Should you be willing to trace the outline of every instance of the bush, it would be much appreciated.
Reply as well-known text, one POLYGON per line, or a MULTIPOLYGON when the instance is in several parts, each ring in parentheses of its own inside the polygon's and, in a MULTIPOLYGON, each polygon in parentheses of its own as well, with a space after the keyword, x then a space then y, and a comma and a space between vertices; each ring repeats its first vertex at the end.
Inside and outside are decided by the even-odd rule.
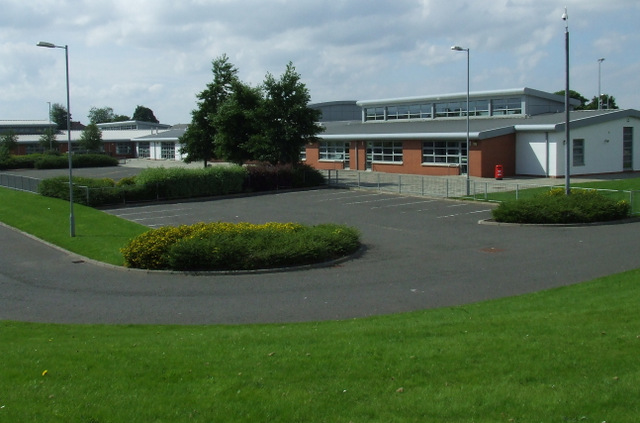
POLYGON ((356 229, 340 225, 327 224, 310 227, 292 223, 269 223, 261 225, 246 223, 235 224, 219 222, 206 224, 202 223, 190 226, 166 227, 149 231, 132 240, 122 251, 126 266, 149 269, 200 270, 243 270, 293 266, 320 262, 344 256, 355 252, 360 246, 359 233, 356 229))
POLYGON ((549 224, 586 223, 611 221, 625 218, 630 215, 631 207, 627 201, 617 201, 607 197, 595 190, 585 190, 573 189, 571 195, 566 196, 563 189, 553 189, 547 193, 536 196, 530 199, 526 199, 504 202, 492 211, 493 217, 498 222, 516 223, 549 224))
POLYGON ((169 199, 224 195, 242 192, 246 172, 241 166, 215 166, 201 169, 169 168, 149 168, 142 171, 136 178, 136 184, 155 190, 159 198, 169 199))
MULTIPOLYGON (((101 179, 81 177, 73 177, 73 188, 74 202, 86 205, 93 206, 108 203, 112 201, 112 197, 116 197, 120 195, 113 190, 115 183, 112 179, 106 178, 101 179)), ((66 175, 42 180, 38 186, 38 191, 41 195, 65 200, 69 201, 69 179, 66 175)))
POLYGON ((275 166, 267 163, 260 163, 247 165, 248 177, 246 184, 247 190, 256 192, 292 188, 300 188, 324 185, 325 181, 323 175, 318 171, 307 165, 279 165, 275 166))
POLYGON ((42 156, 41 154, 32 154, 30 155, 22 155, 18 156, 12 155, 1 160, 0 161, 0 169, 33 169, 35 166, 35 162, 38 158, 42 156))

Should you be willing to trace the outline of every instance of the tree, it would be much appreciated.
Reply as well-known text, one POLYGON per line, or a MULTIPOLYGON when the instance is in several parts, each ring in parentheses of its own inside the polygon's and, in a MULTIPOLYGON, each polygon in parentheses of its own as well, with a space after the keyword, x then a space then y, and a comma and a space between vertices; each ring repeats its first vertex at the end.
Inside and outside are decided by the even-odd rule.
POLYGON ((151 109, 140 105, 138 105, 133 113, 132 120, 148 122, 159 123, 158 119, 155 116, 151 109))
POLYGON ((260 88, 253 88, 237 80, 232 83, 232 92, 220 106, 212 121, 217 130, 214 141, 216 156, 240 165, 252 158, 251 150, 253 145, 261 142, 261 123, 259 115, 262 106, 263 98, 260 88))
POLYGON ((80 146, 88 152, 91 151, 99 151, 101 147, 102 143, 102 134, 96 123, 91 123, 84 129, 79 141, 80 146))
POLYGON ((47 128, 44 132, 40 137, 38 142, 41 147, 46 151, 51 153, 58 151, 58 143, 56 137, 56 131, 51 128, 47 128))
MULTIPOLYGON (((601 104, 600 109, 619 109, 616 103, 615 98, 607 94, 601 94, 600 98, 601 104)), ((590 102, 585 106, 585 110, 598 110, 598 96, 594 96, 590 102)))
MULTIPOLYGON (((57 130, 67 130, 67 115, 68 113, 65 107, 58 103, 54 103, 51 108, 50 117, 51 121, 56 123, 57 127, 57 130)), ((69 115, 69 122, 71 119, 71 115, 69 115)))
MULTIPOLYGON (((577 110, 584 110, 587 103, 588 99, 583 96, 579 93, 573 90, 569 90, 569 96, 571 99, 575 99, 580 101, 580 105, 575 107, 574 109, 577 110)), ((559 95, 564 97, 565 93, 565 90, 561 90, 554 93, 554 94, 559 95)))
POLYGON ((106 123, 114 121, 115 116, 113 108, 109 107, 104 107, 100 108, 92 107, 89 112, 87 117, 88 117, 90 124, 106 123))
POLYGON ((13 150, 15 150, 18 146, 18 137, 16 133, 11 130, 0 137, 0 159, 4 159, 9 158, 13 150))
POLYGON ((213 119, 220 107, 232 91, 232 83, 237 80, 237 70, 229 61, 227 55, 223 55, 212 61, 212 71, 214 78, 212 82, 208 83, 206 89, 198 94, 198 107, 192 111, 192 120, 184 134, 180 137, 181 153, 186 155, 185 162, 190 162, 202 160, 206 168, 208 160, 215 158, 215 146, 214 142, 217 131, 213 119))
POLYGON ((267 74, 263 87, 265 95, 261 110, 261 118, 263 126, 263 137, 262 142, 253 144, 252 149, 255 159, 269 162, 273 164, 297 164, 300 159, 300 151, 306 143, 316 140, 316 135, 324 130, 316 123, 320 119, 321 111, 309 108, 310 95, 305 85, 300 80, 300 76, 291 62, 289 62, 283 75, 277 81, 271 74, 267 74))
POLYGON ((115 115, 113 119, 113 122, 119 122, 130 121, 131 119, 129 116, 125 115, 115 115))

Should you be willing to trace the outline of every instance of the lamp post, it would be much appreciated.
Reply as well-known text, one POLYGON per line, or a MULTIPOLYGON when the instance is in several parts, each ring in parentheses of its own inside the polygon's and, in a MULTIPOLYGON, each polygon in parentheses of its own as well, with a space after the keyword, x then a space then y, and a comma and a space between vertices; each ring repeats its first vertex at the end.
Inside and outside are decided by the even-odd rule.
POLYGON ((59 46, 49 42, 40 41, 36 46, 47 48, 60 48, 65 50, 66 74, 66 85, 67 107, 67 122, 68 144, 68 159, 69 181, 69 190, 70 212, 69 222, 70 228, 70 236, 75 238, 75 227, 73 190, 72 161, 71 125, 70 118, 70 101, 69 78, 68 46, 59 46))
POLYGON ((464 48, 456 45, 451 47, 451 50, 456 51, 465 51, 467 54, 467 86, 466 101, 467 105, 466 110, 466 144, 467 158, 466 181, 466 195, 469 196, 470 194, 470 144, 469 140, 470 136, 470 104, 469 100, 470 94, 470 67, 469 48, 464 48))
POLYGON ((598 110, 602 110, 602 103, 601 82, 601 65, 605 58, 601 58, 597 60, 598 62, 598 110))
POLYGON ((567 196, 571 194, 570 183, 570 144, 571 146, 570 137, 570 129, 569 96, 569 40, 568 17, 566 6, 565 11, 561 18, 565 21, 565 53, 566 59, 565 82, 565 193, 567 196))

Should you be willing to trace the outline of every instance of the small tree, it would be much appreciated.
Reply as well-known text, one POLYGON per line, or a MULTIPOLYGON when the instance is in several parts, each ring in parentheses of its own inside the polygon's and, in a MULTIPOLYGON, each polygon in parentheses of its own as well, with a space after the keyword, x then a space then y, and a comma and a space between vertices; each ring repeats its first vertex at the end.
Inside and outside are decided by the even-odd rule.
POLYGON ((38 143, 45 151, 50 153, 54 153, 58 151, 58 145, 56 131, 51 128, 47 128, 44 133, 40 137, 38 143))
MULTIPOLYGON (((51 108, 50 118, 52 122, 55 122, 58 130, 67 130, 67 115, 68 113, 65 107, 58 103, 54 103, 51 108)), ((71 120, 71 115, 69 115, 69 120, 71 120)))
POLYGON ((160 122, 158 120, 151 109, 140 105, 138 105, 135 110, 132 117, 133 120, 140 121, 158 123, 160 122))
POLYGON ((94 124, 103 123, 113 122, 115 116, 113 108, 109 107, 104 107, 100 108, 92 107, 89 112, 87 117, 88 117, 90 124, 94 124))
MULTIPOLYGON (((615 98, 607 94, 601 94, 600 99, 601 109, 619 109, 616 103, 615 98)), ((585 110, 598 110, 598 97, 594 96, 590 102, 585 106, 585 110)))
POLYGON ((0 159, 7 159, 11 155, 12 151, 18 147, 18 136, 13 131, 9 131, 0 137, 0 159))
POLYGON ((79 141, 80 146, 88 152, 93 151, 99 151, 101 147, 102 143, 102 134, 99 128, 95 123, 91 123, 84 129, 79 141))

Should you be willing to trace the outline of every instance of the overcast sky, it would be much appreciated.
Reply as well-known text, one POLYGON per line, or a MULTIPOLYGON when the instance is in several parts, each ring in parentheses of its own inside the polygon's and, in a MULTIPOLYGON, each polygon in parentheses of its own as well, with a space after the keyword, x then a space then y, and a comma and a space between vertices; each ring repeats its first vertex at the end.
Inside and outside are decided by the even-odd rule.
POLYGON ((69 46, 72 119, 86 123, 90 107, 112 107, 116 114, 132 115, 137 104, 151 108, 163 124, 188 123, 198 94, 212 80, 211 61, 225 52, 239 71, 240 79, 252 85, 260 84, 268 72, 279 78, 289 61, 293 62, 314 101, 359 100, 466 92, 466 53, 451 51, 452 44, 470 48, 471 91, 529 87, 552 92, 565 89, 565 24, 561 17, 567 5, 571 43, 571 88, 590 99, 598 92, 598 58, 603 58, 601 78, 602 92, 614 96, 620 108, 640 108, 640 1, 636 0, 301 0, 0 0, 0 120, 48 119, 48 102, 66 104, 64 50, 35 47, 40 40, 69 46))

